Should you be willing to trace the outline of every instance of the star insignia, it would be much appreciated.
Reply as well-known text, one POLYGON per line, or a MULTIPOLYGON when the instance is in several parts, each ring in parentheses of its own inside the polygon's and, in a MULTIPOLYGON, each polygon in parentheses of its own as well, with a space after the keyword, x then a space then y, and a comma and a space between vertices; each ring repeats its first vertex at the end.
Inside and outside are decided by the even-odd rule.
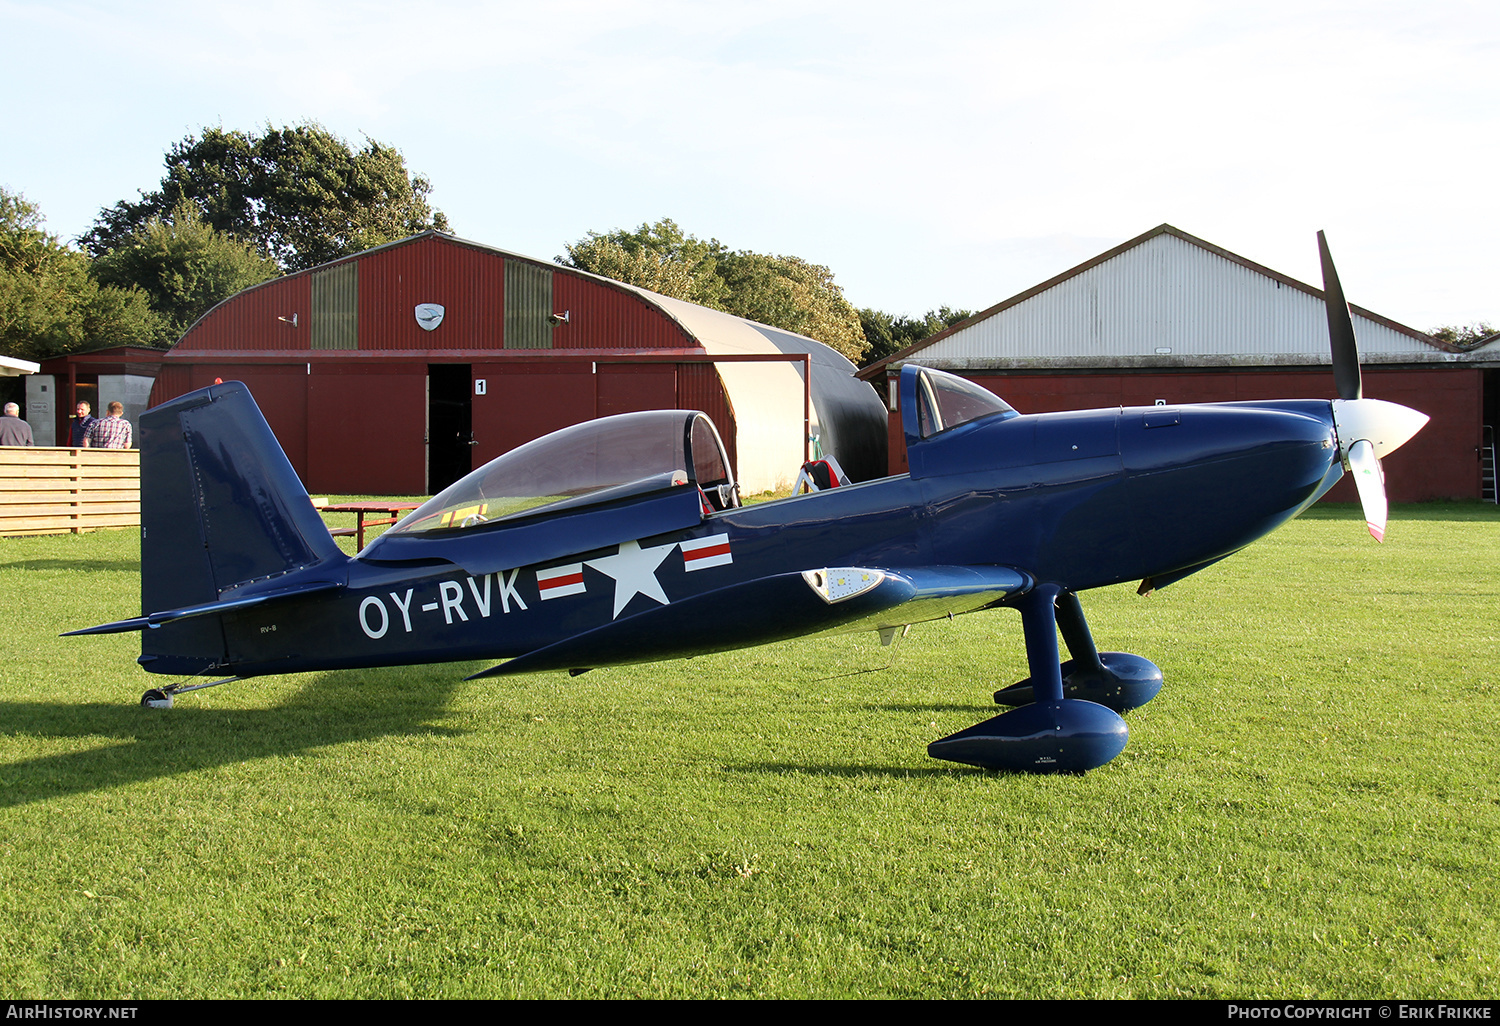
POLYGON ((603 573, 616 581, 613 618, 617 617, 635 595, 642 594, 664 605, 670 603, 655 575, 657 568, 676 547, 676 543, 642 549, 637 540, 620 544, 617 555, 586 561, 586 565, 603 573))

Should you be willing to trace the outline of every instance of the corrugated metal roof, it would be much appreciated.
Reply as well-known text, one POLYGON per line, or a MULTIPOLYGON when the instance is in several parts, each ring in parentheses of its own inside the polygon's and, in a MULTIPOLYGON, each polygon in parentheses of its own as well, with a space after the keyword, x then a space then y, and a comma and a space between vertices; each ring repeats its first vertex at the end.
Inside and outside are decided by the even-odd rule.
POLYGON ((393 353, 425 349, 464 349, 491 350, 503 348, 506 260, 478 259, 471 247, 448 244, 451 240, 434 234, 370 251, 378 256, 369 260, 364 253, 350 261, 360 264, 359 347, 360 351, 393 353), (427 330, 414 314, 418 304, 442 304, 445 315, 433 330, 427 330))
POLYGON ((674 318, 664 317, 646 294, 605 278, 434 232, 427 232, 257 285, 221 302, 187 330, 172 351, 178 359, 193 352, 224 350, 287 352, 338 349, 387 353, 444 350, 572 349, 697 350, 697 343, 674 318), (446 313, 429 332, 416 320, 417 304, 442 304, 446 313), (578 316, 585 305, 589 316, 578 316))
MULTIPOLYGON (((1170 227, 1163 225, 864 370, 862 378, 909 360, 950 368, 1243 366, 1328 364, 1330 358, 1323 292, 1170 227)), ((1369 363, 1459 361, 1458 350, 1417 331, 1358 307, 1352 307, 1362 359, 1369 363)))

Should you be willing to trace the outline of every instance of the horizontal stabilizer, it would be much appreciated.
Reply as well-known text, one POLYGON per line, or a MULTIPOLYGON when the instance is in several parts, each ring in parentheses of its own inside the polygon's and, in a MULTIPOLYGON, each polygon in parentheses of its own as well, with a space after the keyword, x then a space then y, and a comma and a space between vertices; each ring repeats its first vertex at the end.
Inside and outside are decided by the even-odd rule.
POLYGON ((472 679, 535 671, 637 663, 712 653, 818 633, 838 633, 894 627, 978 609, 1031 588, 1030 576, 1003 566, 974 567, 928 567, 913 569, 830 568, 789 573, 748 581, 640 613, 534 651, 474 675, 472 679))
POLYGON ((159 612, 143 616, 63 633, 63 636, 120 633, 157 627, 167 623, 199 616, 222 613, 247 608, 285 597, 304 595, 341 588, 343 581, 316 580, 296 583, 224 600, 159 612))

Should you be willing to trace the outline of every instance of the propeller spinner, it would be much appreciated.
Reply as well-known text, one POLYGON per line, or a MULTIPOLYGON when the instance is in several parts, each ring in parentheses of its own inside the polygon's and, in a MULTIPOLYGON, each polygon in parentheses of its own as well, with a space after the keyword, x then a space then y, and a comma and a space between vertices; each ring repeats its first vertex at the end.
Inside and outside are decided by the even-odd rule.
POLYGON ((1383 540, 1389 511, 1380 459, 1401 446, 1430 420, 1426 415, 1396 403, 1363 398, 1361 370, 1352 320, 1323 231, 1318 236, 1337 398, 1333 402, 1333 416, 1340 457, 1346 470, 1353 476, 1370 533, 1378 542, 1383 540))

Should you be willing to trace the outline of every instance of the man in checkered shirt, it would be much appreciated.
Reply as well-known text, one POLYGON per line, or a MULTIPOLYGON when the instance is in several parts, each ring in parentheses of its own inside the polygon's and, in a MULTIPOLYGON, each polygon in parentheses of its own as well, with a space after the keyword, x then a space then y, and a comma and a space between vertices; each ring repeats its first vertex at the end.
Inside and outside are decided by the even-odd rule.
POLYGON ((132 446, 132 429, 130 423, 123 418, 123 406, 119 401, 108 403, 106 418, 96 420, 89 428, 84 440, 85 447, 100 448, 127 449, 132 446))

